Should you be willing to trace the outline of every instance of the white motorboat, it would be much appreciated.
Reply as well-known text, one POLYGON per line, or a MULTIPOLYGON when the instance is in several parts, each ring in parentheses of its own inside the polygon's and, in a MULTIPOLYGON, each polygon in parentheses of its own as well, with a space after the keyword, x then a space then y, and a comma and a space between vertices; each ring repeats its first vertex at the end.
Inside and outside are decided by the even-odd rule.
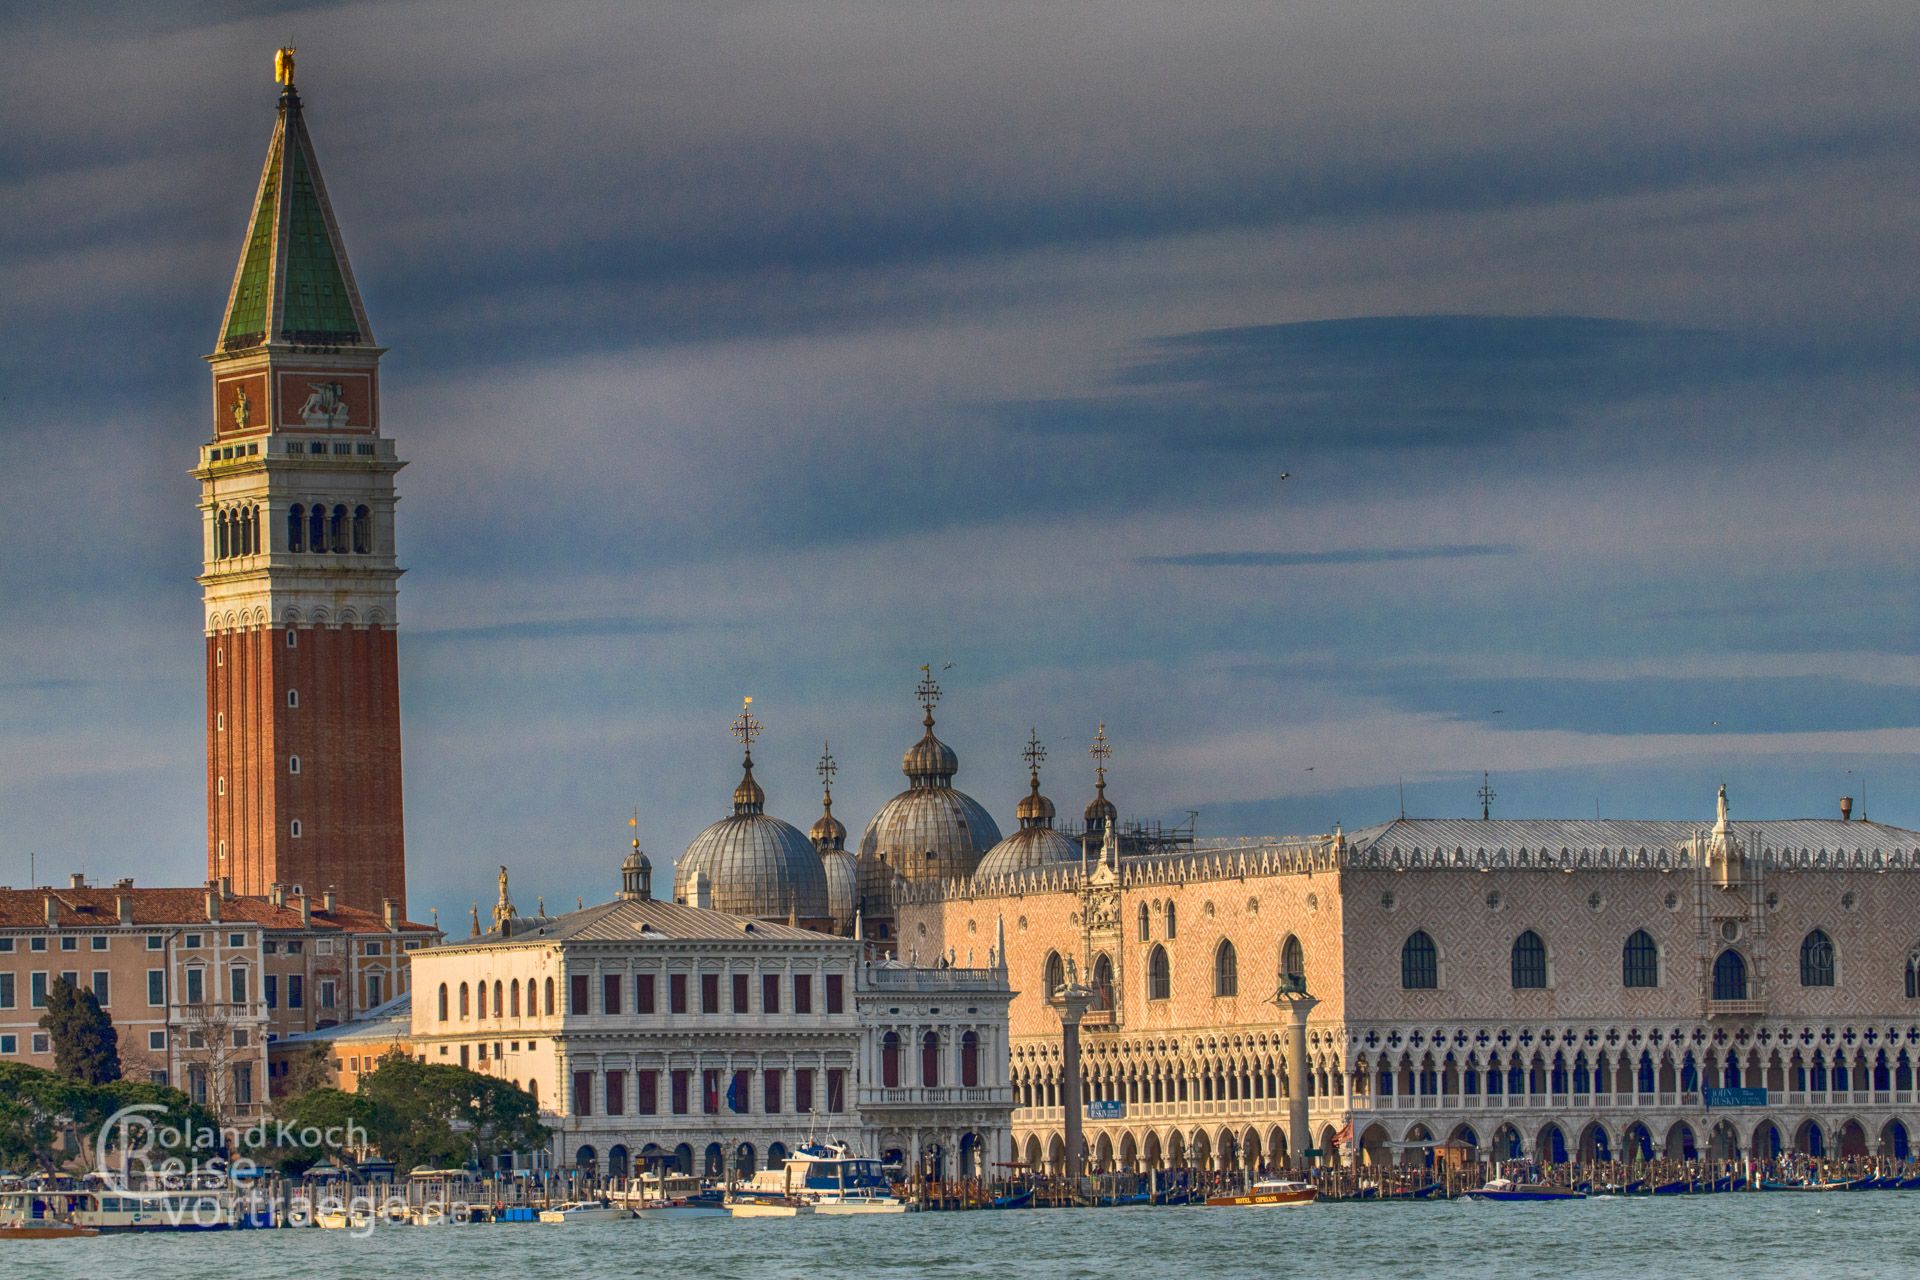
POLYGON ((574 1224, 618 1220, 633 1217, 632 1211, 624 1206, 611 1204, 605 1201, 594 1200, 563 1203, 541 1210, 538 1218, 542 1223, 565 1224, 574 1224))
POLYGON ((895 1196, 878 1160, 854 1156, 845 1143, 821 1143, 810 1140, 789 1156, 780 1169, 761 1170, 745 1183, 735 1185, 727 1197, 727 1210, 737 1216, 793 1216, 801 1212, 834 1215, 903 1213, 914 1206, 895 1196))
POLYGON ((659 1219, 728 1216, 724 1191, 719 1187, 706 1184, 699 1177, 677 1174, 650 1174, 612 1195, 614 1202, 625 1205, 640 1219, 659 1219))

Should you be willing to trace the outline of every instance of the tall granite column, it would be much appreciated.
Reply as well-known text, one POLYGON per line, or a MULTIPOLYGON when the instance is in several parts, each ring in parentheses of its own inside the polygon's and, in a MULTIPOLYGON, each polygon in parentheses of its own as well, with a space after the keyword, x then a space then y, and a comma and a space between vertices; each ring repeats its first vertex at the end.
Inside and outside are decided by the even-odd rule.
POLYGON ((1287 1031, 1287 1064, 1289 1076, 1289 1109, 1288 1134, 1290 1163, 1294 1169, 1303 1172, 1310 1168, 1311 1160, 1307 1153, 1314 1143, 1309 1131, 1309 1070, 1307 1048, 1307 1023, 1309 1015, 1319 1002, 1300 986, 1290 989, 1290 984, 1283 987, 1276 1000, 1290 1015, 1287 1031))

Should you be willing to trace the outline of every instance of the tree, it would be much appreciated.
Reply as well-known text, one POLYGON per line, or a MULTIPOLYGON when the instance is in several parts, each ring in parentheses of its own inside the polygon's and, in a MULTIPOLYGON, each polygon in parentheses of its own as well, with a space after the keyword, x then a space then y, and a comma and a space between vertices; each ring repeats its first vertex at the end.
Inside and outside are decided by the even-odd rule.
POLYGON ((184 1019, 185 1043, 177 1054, 184 1065, 189 1095, 221 1116, 229 1116, 254 1101, 252 1071, 261 1054, 255 1043, 256 1021, 242 1004, 209 1001, 187 1005, 184 1019))
POLYGON ((402 1169, 422 1166, 453 1167, 488 1160, 504 1152, 529 1151, 546 1146, 551 1133, 538 1120, 534 1097, 511 1083, 449 1065, 423 1064, 397 1053, 384 1059, 376 1070, 361 1081, 360 1092, 372 1106, 370 1133, 381 1153, 402 1169))
POLYGON ((325 1157, 339 1161, 355 1153, 355 1144, 370 1142, 375 1108, 367 1097, 330 1087, 314 1088, 281 1104, 277 1124, 266 1127, 273 1132, 277 1145, 251 1153, 257 1161, 274 1165, 284 1173, 299 1175, 325 1157), (278 1145, 282 1132, 293 1141, 278 1145))
POLYGON ((102 1085, 121 1078, 117 1032, 91 988, 79 988, 64 978, 56 978, 47 991, 45 1011, 37 1024, 50 1034, 56 1072, 85 1085, 102 1085))
POLYGON ((315 1043, 288 1052, 281 1057, 282 1069, 281 1085, 285 1098, 294 1099, 311 1091, 329 1086, 335 1077, 334 1061, 328 1046, 315 1043))
POLYGON ((55 1148, 68 1130, 75 1085, 53 1073, 19 1063, 0 1063, 0 1167, 17 1172, 32 1166, 48 1170, 55 1168, 55 1148))

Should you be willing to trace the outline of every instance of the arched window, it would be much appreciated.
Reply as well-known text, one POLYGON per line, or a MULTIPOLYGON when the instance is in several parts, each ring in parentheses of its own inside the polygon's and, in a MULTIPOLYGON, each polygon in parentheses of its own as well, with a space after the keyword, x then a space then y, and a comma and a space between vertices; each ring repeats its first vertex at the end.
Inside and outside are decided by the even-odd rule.
POLYGON ((882 1039, 882 1087, 893 1088, 900 1087, 900 1061, 901 1039, 897 1032, 888 1031, 882 1039))
POLYGON ((243 554, 252 555, 257 551, 259 522, 258 517, 258 506, 250 505, 245 509, 243 521, 243 554))
POLYGON ((1165 1000, 1170 998, 1170 960, 1164 947, 1155 945, 1148 956, 1147 993, 1149 1000, 1165 1000))
POLYGON ((1165 927, 1164 932, 1167 940, 1174 940, 1177 935, 1177 924, 1176 909, 1174 903, 1169 900, 1165 909, 1165 927))
POLYGON ((1101 953, 1095 957, 1092 978, 1093 998, 1091 1007, 1096 1010, 1112 1010, 1114 1006, 1114 990, 1113 965, 1108 955, 1101 953))
POLYGON ((1043 975, 1043 983, 1046 999, 1052 1000, 1065 983, 1064 966, 1061 956, 1056 952, 1049 952, 1044 964, 1043 975))
POLYGON ((1214 969, 1214 993, 1217 998, 1237 996, 1237 954, 1230 940, 1222 940, 1216 950, 1214 969))
POLYGON ((1835 985, 1835 953, 1831 939, 1822 929, 1815 929, 1807 935, 1803 941, 1800 954, 1800 982, 1804 987, 1831 987, 1835 985))
POLYGON ((1909 955, 1906 962, 1905 973, 1905 991, 1907 999, 1920 999, 1920 949, 1909 955))
POLYGON ((1545 944, 1536 932, 1527 930, 1517 937, 1511 949, 1511 981, 1514 989, 1544 989, 1547 984, 1547 959, 1545 944))
POLYGON ((441 983, 438 989, 438 1021, 445 1023, 449 1017, 449 989, 446 983, 441 983))
POLYGON ((520 984, 516 978, 509 985, 509 1003, 510 1015, 515 1018, 520 1017, 521 1012, 520 1008, 521 994, 520 984))
POLYGON ((1151 928, 1149 906, 1143 901, 1138 907, 1138 937, 1141 942, 1150 940, 1151 928))
POLYGON ((1720 953, 1713 966, 1713 999, 1718 1000, 1743 1000, 1747 998, 1747 970, 1745 961, 1739 952, 1730 948, 1720 953))
POLYGON ((1636 930, 1624 943, 1622 957, 1623 986, 1630 988, 1652 988, 1658 986, 1658 952, 1656 942, 1646 930, 1636 930))
POLYGON ((228 512, 222 510, 216 512, 214 532, 214 558, 219 559, 224 559, 228 557, 228 512))
POLYGON ((961 1038, 961 1084, 965 1087, 976 1087, 979 1083, 979 1069, 980 1055, 978 1034, 972 1031, 966 1031, 961 1038))
POLYGON ((1283 984, 1304 988, 1304 963, 1303 948, 1297 936, 1289 934, 1282 944, 1280 963, 1280 974, 1283 984))
POLYGON ((1409 990, 1429 990, 1437 988, 1437 953, 1434 942, 1423 929, 1408 937, 1402 948, 1402 987, 1409 990))
POLYGON ((486 981, 483 980, 476 984, 476 999, 475 1006, 477 1019, 484 1020, 488 1017, 488 989, 486 981))
POLYGON ((459 1010, 461 1019, 467 1019, 470 1015, 470 995, 468 983, 463 982, 459 988, 459 1010))
POLYGON ((303 504, 294 504, 288 511, 287 538, 287 549, 291 552, 301 552, 305 545, 305 509, 303 504))
POLYGON ((554 1016, 555 1006, 555 987, 553 977, 547 977, 544 983, 543 1007, 544 1015, 548 1017, 554 1016))
POLYGON ((496 1018, 504 1017, 505 1013, 504 994, 504 984, 497 979, 494 983, 493 994, 494 1014, 496 1018))
POLYGON ((939 1035, 935 1032, 930 1030, 923 1035, 921 1070, 923 1087, 932 1088, 940 1085, 940 1072, 939 1068, 940 1046, 939 1035))
POLYGON ((329 547, 332 552, 344 554, 348 551, 348 519, 347 508, 343 505, 335 505, 332 509, 329 536, 329 547))
POLYGON ((359 505, 354 510, 352 520, 352 539, 353 551, 358 554, 368 554, 371 550, 371 525, 369 508, 364 505, 359 505))
POLYGON ((315 504, 309 509, 308 524, 308 546, 311 552, 323 553, 328 550, 326 535, 326 508, 320 504, 315 504))

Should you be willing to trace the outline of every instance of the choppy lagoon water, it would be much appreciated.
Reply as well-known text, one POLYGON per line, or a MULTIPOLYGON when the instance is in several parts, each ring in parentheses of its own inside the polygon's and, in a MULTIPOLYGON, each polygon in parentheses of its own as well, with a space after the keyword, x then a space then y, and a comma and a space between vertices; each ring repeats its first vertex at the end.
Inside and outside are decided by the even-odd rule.
POLYGON ((844 1277, 1177 1277, 1406 1277, 1577 1277, 1587 1280, 1795 1277, 1920 1277, 1920 1192, 1811 1195, 1747 1194, 1499 1206, 1468 1203, 1324 1204, 1296 1210, 1148 1208, 913 1214, 895 1218, 653 1222, 380 1229, 363 1239, 339 1231, 289 1230, 0 1244, 0 1277, 166 1280, 366 1279, 472 1280, 476 1277, 713 1277, 719 1280, 844 1277))

